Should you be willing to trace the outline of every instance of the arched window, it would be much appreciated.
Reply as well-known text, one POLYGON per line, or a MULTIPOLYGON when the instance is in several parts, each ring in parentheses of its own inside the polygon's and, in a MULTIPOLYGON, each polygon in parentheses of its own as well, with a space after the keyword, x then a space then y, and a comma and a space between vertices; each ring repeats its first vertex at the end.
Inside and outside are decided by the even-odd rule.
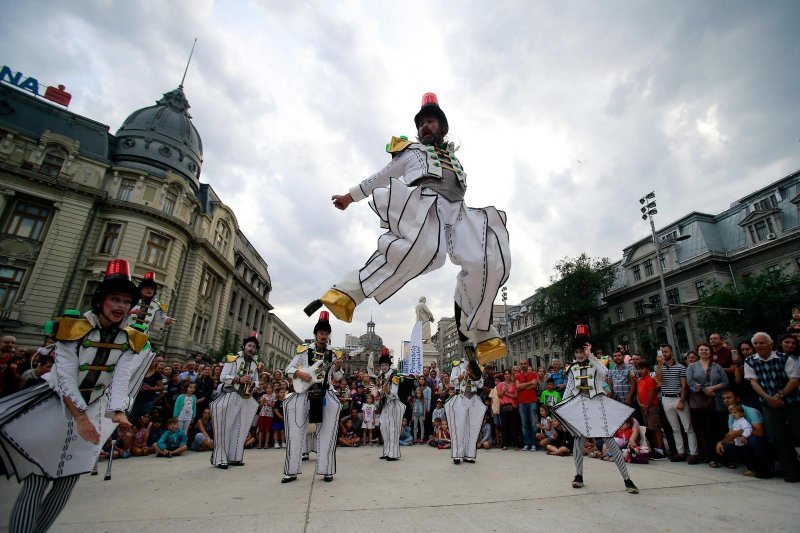
POLYGON ((169 215, 172 215, 175 209, 177 203, 178 195, 175 190, 170 188, 166 192, 164 198, 164 202, 162 208, 163 212, 169 215))
POLYGON ((62 148, 57 146, 47 147, 44 158, 39 170, 40 173, 53 177, 57 177, 61 170, 68 156, 67 152, 62 148))
POLYGON ((226 252, 231 233, 226 223, 220 220, 218 222, 216 227, 215 242, 214 246, 221 252, 225 255, 226 252))

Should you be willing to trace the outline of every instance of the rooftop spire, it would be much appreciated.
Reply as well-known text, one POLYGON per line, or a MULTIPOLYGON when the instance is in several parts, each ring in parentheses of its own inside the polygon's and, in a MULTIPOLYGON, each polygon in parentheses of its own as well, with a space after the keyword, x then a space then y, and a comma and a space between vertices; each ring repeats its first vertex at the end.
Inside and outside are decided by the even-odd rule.
POLYGON ((195 38, 191 49, 190 54, 180 85, 180 87, 183 87, 183 84, 185 80, 186 75, 188 71, 189 64, 190 64, 193 53, 197 40, 197 38, 195 38))

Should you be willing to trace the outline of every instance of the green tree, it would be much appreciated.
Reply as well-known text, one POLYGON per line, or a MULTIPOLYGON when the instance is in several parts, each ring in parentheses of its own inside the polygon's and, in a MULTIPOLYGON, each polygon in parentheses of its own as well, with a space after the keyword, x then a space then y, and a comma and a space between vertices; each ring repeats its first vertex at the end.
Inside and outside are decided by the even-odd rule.
POLYGON ((782 273, 765 272, 759 275, 754 275, 738 281, 736 285, 732 283, 724 284, 716 283, 700 298, 700 305, 706 307, 700 314, 699 325, 707 335, 715 331, 748 337, 758 331, 765 331, 774 336, 784 333, 790 319, 792 307, 800 304, 800 274, 786 275, 782 273), (740 313, 732 309, 741 309, 740 313))
MULTIPOLYGON (((565 258, 556 263, 555 272, 551 278, 551 285, 538 291, 531 307, 537 323, 551 332, 553 343, 564 350, 568 348, 574 337, 576 324, 589 324, 597 314, 598 304, 604 288, 610 286, 614 278, 614 272, 607 258, 593 258, 584 253, 574 258, 565 258)), ((601 323, 601 331, 592 331, 593 346, 605 348, 609 341, 607 330, 601 323)))

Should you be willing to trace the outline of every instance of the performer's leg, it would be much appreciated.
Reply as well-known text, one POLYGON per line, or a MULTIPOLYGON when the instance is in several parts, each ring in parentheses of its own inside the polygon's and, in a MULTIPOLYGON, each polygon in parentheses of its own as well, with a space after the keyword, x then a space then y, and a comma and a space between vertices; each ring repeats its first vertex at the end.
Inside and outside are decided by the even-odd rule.
POLYGON ((460 395, 457 395, 447 400, 445 404, 445 412, 451 439, 451 456, 455 462, 455 460, 459 460, 463 457, 458 455, 458 444, 460 437, 460 432, 457 421, 458 415, 455 408, 460 395))
POLYGON ((583 450, 585 441, 585 437, 579 435, 574 437, 573 448, 573 455, 576 468, 576 473, 579 477, 583 475, 583 450))
POLYGON ((257 412, 258 406, 257 402, 253 398, 245 399, 240 397, 236 400, 240 405, 239 410, 238 421, 236 445, 233 449, 229 449, 230 457, 230 461, 235 462, 243 462, 244 447, 254 418, 257 412))
POLYGON ((336 394, 331 391, 326 391, 322 422, 317 424, 316 437, 317 435, 316 445, 317 457, 315 473, 319 475, 330 476, 336 474, 336 460, 335 456, 338 437, 339 421, 341 410, 341 404, 336 394))
POLYGON ((468 428, 465 443, 464 455, 465 459, 474 460, 476 456, 478 437, 481 429, 486 408, 479 396, 474 395, 467 402, 468 407, 465 419, 468 428))
POLYGON ((303 441, 306 437, 308 422, 309 401, 306 393, 300 394, 294 393, 284 403, 284 408, 286 443, 286 457, 284 467, 284 475, 291 476, 295 476, 301 473, 301 458, 304 448, 303 441))
MULTIPOLYGON (((401 454, 399 445, 403 414, 405 410, 405 406, 400 400, 395 398, 387 402, 384 409, 387 413, 386 421, 388 422, 388 427, 384 439, 384 448, 387 458, 394 459, 399 459, 401 454)), ((383 426, 383 420, 381 425, 383 426)))
POLYGON ((210 408, 212 415, 212 425, 214 430, 213 449, 211 457, 211 462, 213 466, 227 465, 228 461, 228 455, 227 448, 229 437, 226 421, 226 415, 231 395, 230 393, 224 393, 211 403, 210 408))
POLYGON ((58 478, 53 481, 53 486, 43 501, 40 515, 37 521, 34 533, 45 533, 55 521, 65 506, 69 499, 72 491, 80 476, 78 474, 66 477, 58 478))
POLYGON ((622 476, 623 480, 628 480, 630 479, 621 449, 613 437, 604 438, 604 442, 606 446, 611 453, 615 463, 622 476))
POLYGON ((41 508, 48 482, 47 477, 32 474, 22 482, 22 486, 11 512, 9 526, 9 531, 16 533, 27 533, 32 532, 36 524, 41 508))

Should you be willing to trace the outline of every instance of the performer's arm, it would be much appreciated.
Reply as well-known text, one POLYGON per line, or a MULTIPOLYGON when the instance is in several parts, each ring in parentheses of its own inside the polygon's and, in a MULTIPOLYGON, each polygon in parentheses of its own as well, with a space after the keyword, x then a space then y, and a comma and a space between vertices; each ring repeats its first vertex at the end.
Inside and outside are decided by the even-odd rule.
POLYGON ((224 365, 220 375, 220 382, 222 382, 224 386, 231 386, 236 378, 236 362, 231 362, 224 365))
POLYGON ((574 395, 575 381, 573 373, 570 371, 568 374, 567 383, 563 393, 563 398, 566 399, 574 395))
POLYGON ((349 195, 352 201, 360 201, 371 195, 375 188, 388 187, 392 178, 399 178, 405 173, 409 163, 416 157, 413 150, 406 150, 393 158, 382 170, 364 180, 359 184, 353 187, 349 191, 349 195))
MULTIPOLYGON (((126 412, 129 407, 129 394, 130 379, 135 366, 141 363, 141 356, 129 349, 122 354, 117 362, 112 379, 110 394, 109 410, 114 412, 112 420, 120 425, 121 429, 128 429, 131 425, 127 418, 126 412)), ((131 391, 135 394, 139 391, 131 391)))
POLYGON ((86 414, 85 411, 78 409, 71 399, 68 396, 63 398, 64 404, 70 412, 76 422, 79 435, 85 440, 95 444, 99 444, 100 437, 99 433, 86 414))
POLYGON ((79 357, 78 353, 80 341, 57 341, 55 362, 52 371, 55 375, 56 379, 56 390, 61 397, 65 400, 69 399, 71 404, 79 411, 85 411, 87 406, 79 391, 78 376, 79 357))

